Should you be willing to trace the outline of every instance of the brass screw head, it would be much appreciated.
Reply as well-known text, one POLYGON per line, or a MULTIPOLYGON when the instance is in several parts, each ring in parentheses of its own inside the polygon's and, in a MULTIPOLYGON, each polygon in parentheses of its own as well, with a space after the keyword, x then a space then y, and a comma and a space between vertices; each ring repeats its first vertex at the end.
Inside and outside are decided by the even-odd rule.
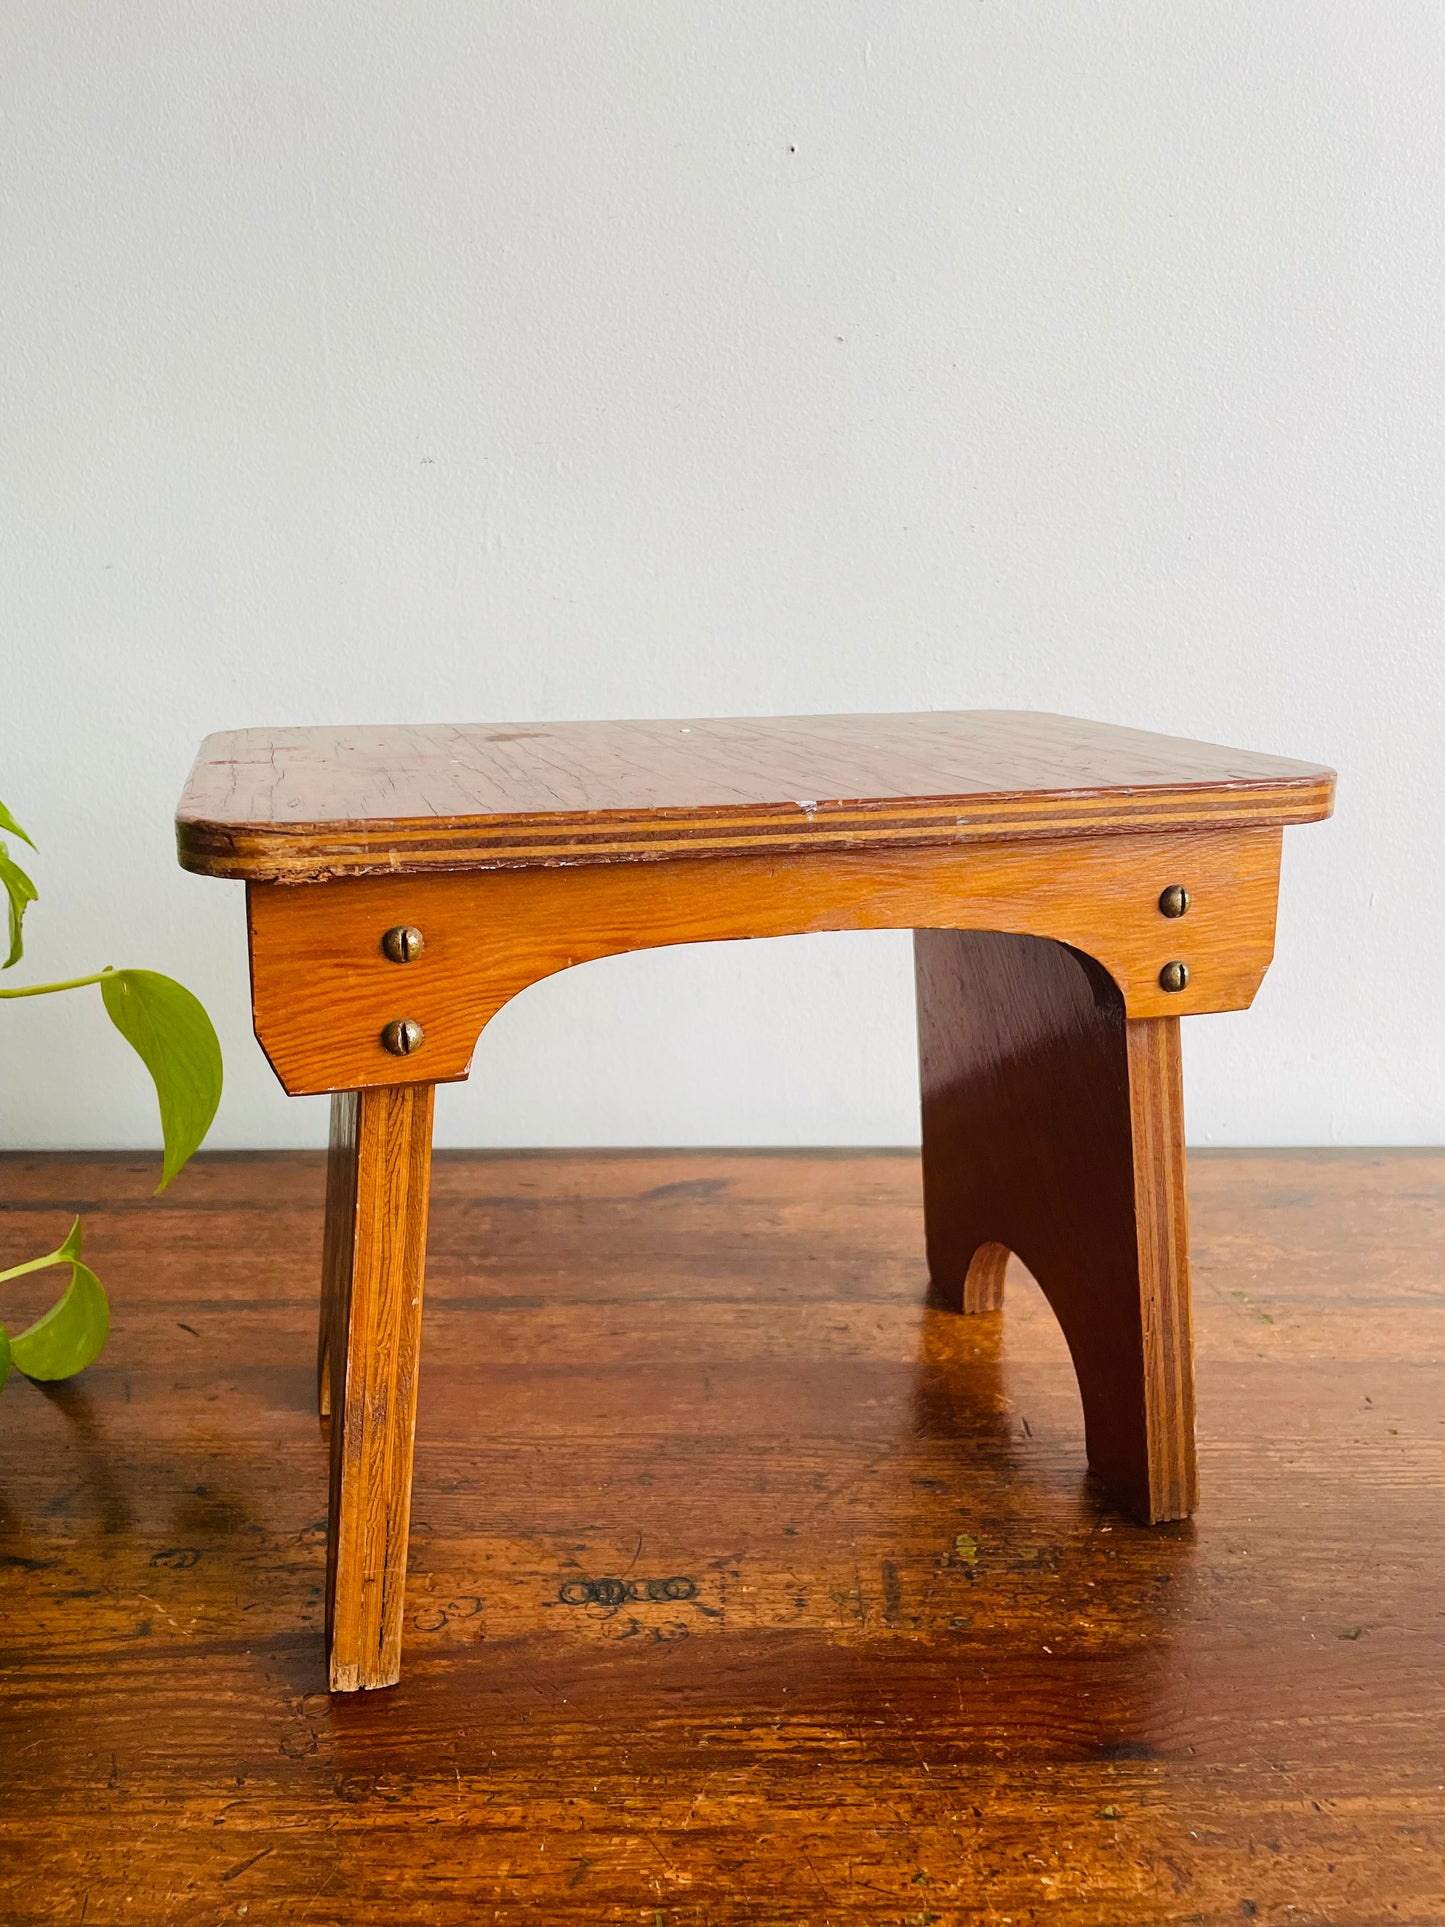
POLYGON ((1179 992, 1186 988, 1190 978, 1189 968, 1183 961, 1175 960, 1167 963, 1160 971, 1158 981, 1163 990, 1167 992, 1179 992))
POLYGON ((414 926, 398 926, 387 930, 382 939, 382 950, 391 961, 401 964, 409 963, 421 955, 425 947, 425 942, 421 931, 414 926))
POLYGON ((424 1031, 419 1023, 411 1019, 399 1019, 388 1024, 380 1036, 385 1049, 393 1055, 406 1056, 418 1051, 424 1042, 424 1031))
POLYGON ((1189 908, 1191 900, 1189 893, 1183 885, 1171 884, 1161 894, 1158 901, 1158 908, 1165 917, 1176 918, 1183 916, 1189 908))

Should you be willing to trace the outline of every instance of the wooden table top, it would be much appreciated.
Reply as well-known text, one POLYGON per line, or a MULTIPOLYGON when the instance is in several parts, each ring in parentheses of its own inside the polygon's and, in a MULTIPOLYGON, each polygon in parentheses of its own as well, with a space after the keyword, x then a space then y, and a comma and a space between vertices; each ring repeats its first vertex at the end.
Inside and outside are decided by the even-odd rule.
POLYGON ((252 729, 212 734, 203 745, 176 816, 180 862, 197 873, 259 881, 314 881, 336 876, 538 866, 837 847, 850 848, 1308 822, 1326 817, 1332 806, 1334 773, 1319 765, 1045 713, 963 711, 799 718, 252 729))

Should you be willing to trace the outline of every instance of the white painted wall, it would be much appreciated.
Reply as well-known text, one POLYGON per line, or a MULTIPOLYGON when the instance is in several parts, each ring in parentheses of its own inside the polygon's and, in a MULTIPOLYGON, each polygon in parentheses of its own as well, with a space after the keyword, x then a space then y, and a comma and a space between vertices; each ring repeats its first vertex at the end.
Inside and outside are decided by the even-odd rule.
MULTIPOLYGON (((0 463, 0 791, 42 844, 28 970, 133 962, 172 970, 207 998, 229 1052, 217 1146, 318 1142, 325 1105, 284 1099, 249 1036, 240 889, 184 876, 173 862, 169 816, 201 734, 240 724, 1019 706, 1059 709, 1337 763, 1338 819, 1289 837, 1278 961, 1252 1013, 1186 1025, 1195 1142, 1407 1142, 1445 1139, 1445 893, 1438 876, 1445 573, 1445 13, 1436 0, 1078 0, 612 0, 323 0, 10 0, 0 13, 4 463, 0 463)), ((910 1141, 917 1135, 908 939, 884 934, 662 953, 598 964, 527 992, 486 1033, 472 1084, 444 1095, 440 1134, 451 1143, 910 1141)), ((0 1009, 0 1132, 11 1145, 135 1145, 155 1139, 149 1089, 90 996, 0 1009)))

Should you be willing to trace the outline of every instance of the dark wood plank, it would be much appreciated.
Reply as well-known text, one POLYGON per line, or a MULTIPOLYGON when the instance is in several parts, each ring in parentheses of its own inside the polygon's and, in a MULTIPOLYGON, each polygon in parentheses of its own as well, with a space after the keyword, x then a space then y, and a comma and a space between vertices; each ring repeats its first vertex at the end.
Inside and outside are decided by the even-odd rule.
POLYGON ((1189 1524, 1141 1529, 1107 1507, 1084 1479, 1081 1409, 1057 1323, 1027 1276, 1011 1274, 1003 1313, 968 1320, 926 1307, 919 1166, 912 1155, 439 1156, 435 1166, 404 1680, 388 1694, 329 1697, 322 1648, 326 1467, 312 1371, 325 1158, 202 1159, 157 1201, 151 1159, 0 1160, 0 1252, 17 1256, 54 1242, 75 1205, 116 1305, 111 1346, 92 1373, 48 1394, 14 1379, 1 1400, 0 1919, 127 1927, 247 1922, 610 1922, 689 1927, 1066 1922, 1096 1927, 1259 1921, 1353 1927, 1445 1920, 1441 1567, 1445 1544, 1445 1306, 1439 1288, 1445 1154, 1197 1156, 1190 1170, 1200 1375, 1202 1505, 1189 1524))
POLYGON ((1088 832, 1271 825, 1318 820, 1332 808, 1333 772, 1317 765, 1088 721, 1032 712, 972 711, 900 715, 244 730, 207 737, 178 810, 180 862, 199 873, 258 881, 312 881, 336 876, 613 861, 1084 834, 1088 832))

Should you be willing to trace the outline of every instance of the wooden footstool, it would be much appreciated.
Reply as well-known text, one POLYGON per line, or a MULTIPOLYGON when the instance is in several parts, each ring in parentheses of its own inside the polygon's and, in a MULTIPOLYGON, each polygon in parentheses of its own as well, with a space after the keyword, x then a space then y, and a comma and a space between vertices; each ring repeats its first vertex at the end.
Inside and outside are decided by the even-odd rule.
POLYGON ((1271 959, 1283 826, 1329 815, 1334 775, 1318 766, 1039 713, 980 712, 795 719, 252 730, 208 737, 177 812, 180 862, 191 871, 247 881, 255 1034, 288 1093, 333 1093, 319 1351, 320 1406, 330 1417, 327 1638, 332 1689, 380 1688, 399 1679, 435 1083, 466 1078, 480 1032, 506 1001, 537 980, 598 957, 669 944, 853 929, 912 928, 915 938, 927 1255, 934 1292, 964 1312, 997 1308, 1009 1251, 1034 1273, 1066 1333, 1082 1393, 1089 1465, 1133 1515, 1149 1523, 1186 1516, 1196 1504, 1193 1391, 1178 1016, 1247 1007, 1271 959))

